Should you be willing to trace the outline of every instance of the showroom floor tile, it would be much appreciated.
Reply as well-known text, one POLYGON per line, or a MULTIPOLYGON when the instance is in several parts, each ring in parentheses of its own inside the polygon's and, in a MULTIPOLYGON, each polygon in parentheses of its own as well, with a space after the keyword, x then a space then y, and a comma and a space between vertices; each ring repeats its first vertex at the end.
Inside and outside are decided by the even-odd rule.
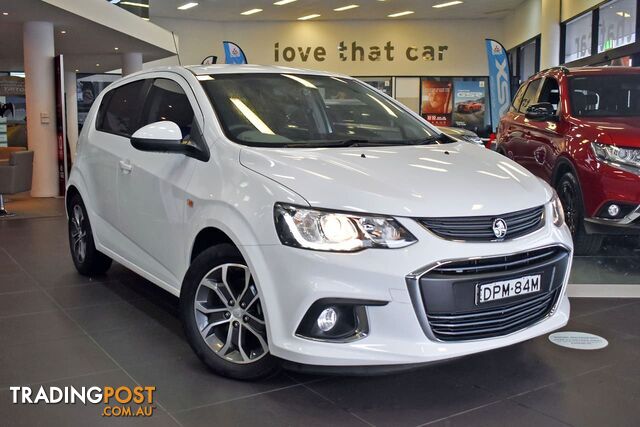
MULTIPOLYGON (((285 371, 270 379, 255 383, 237 382, 214 376, 199 362, 184 339, 178 318, 176 298, 115 263, 107 275, 89 279, 76 274, 67 252, 64 218, 0 221, 0 417, 3 425, 134 425, 187 426, 199 424, 262 426, 368 425, 383 426, 567 426, 637 425, 640 409, 640 299, 572 299, 572 319, 565 329, 599 334, 609 340, 609 347, 595 351, 579 351, 555 346, 544 336, 521 344, 397 374, 365 377, 309 375, 285 371), (151 419, 111 419, 100 416, 98 407, 90 405, 11 405, 9 385, 156 385, 156 412, 151 419)), ((615 253, 598 259, 610 275, 615 253)), ((574 268, 574 275, 589 279, 574 268)), ((621 281, 634 279, 613 276, 621 281)))

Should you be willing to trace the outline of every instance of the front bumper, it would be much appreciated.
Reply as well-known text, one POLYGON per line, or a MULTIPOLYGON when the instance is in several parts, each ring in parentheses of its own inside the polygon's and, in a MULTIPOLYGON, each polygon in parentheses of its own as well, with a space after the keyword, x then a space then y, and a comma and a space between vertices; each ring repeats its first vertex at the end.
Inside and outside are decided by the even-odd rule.
POLYGON ((536 337, 564 326, 568 321, 570 309, 566 289, 570 269, 572 245, 570 235, 566 227, 558 228, 548 223, 542 228, 526 236, 502 242, 477 243, 449 241, 435 236, 411 219, 397 218, 419 241, 404 249, 371 249, 356 253, 329 253, 304 250, 280 245, 242 247, 261 292, 267 322, 271 353, 277 357, 300 364, 326 366, 370 366, 422 364, 510 345, 536 337), (560 280, 559 291, 552 310, 543 318, 525 328, 492 338, 461 341, 441 341, 426 333, 418 312, 414 306, 406 279, 411 273, 444 260, 505 255, 556 245, 564 247, 569 253, 566 271, 560 280), (357 300, 386 301, 387 305, 366 307, 370 331, 366 337, 352 342, 337 343, 316 341, 296 336, 296 329, 310 306, 321 298, 339 298, 357 300))

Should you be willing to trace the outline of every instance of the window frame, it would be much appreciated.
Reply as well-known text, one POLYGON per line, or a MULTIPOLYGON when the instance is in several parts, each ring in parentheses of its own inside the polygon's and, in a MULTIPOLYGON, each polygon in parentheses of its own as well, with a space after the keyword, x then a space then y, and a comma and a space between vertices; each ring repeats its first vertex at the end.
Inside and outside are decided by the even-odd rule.
MULTIPOLYGON (((126 86, 142 82, 142 85, 137 96, 138 99, 142 101, 143 105, 146 101, 146 98, 149 87, 149 83, 148 79, 143 77, 143 78, 123 82, 112 88, 108 89, 102 97, 100 103, 97 116, 94 125, 95 130, 107 134, 119 136, 126 138, 130 138, 133 133, 129 134, 122 132, 117 132, 110 130, 106 130, 101 126, 105 115, 112 102, 115 91, 126 86)), ((139 109, 132 123, 135 129, 139 129, 139 126, 142 110, 139 109)))
MULTIPOLYGON (((528 103, 527 108, 533 105, 537 102, 544 78, 542 77, 538 77, 529 81, 527 88, 522 98, 524 101, 524 96, 525 96, 532 84, 536 83, 537 81, 538 86, 535 91, 535 93, 531 99, 536 102, 528 103)), ((523 112, 522 107, 522 101, 518 109, 518 112, 524 114, 526 113, 526 108, 523 112)))

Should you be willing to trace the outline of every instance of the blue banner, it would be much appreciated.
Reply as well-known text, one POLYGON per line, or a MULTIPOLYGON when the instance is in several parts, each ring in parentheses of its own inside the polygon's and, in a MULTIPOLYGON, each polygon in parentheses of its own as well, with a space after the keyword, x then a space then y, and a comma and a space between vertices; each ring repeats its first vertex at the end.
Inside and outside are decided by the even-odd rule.
POLYGON ((491 115, 492 129, 495 130, 502 116, 509 109, 511 101, 510 86, 510 71, 508 58, 505 49, 499 42, 490 39, 486 39, 486 48, 488 60, 490 85, 491 115))
POLYGON ((247 60, 245 55, 241 48, 236 44, 232 42, 224 41, 223 43, 225 55, 225 64, 247 64, 247 60))

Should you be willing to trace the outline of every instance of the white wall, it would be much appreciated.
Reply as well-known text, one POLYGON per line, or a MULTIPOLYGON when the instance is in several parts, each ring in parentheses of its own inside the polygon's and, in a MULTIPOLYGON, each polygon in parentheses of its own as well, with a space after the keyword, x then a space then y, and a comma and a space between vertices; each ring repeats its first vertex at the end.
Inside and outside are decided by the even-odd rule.
MULTIPOLYGON (((329 22, 266 22, 238 23, 156 18, 155 22, 161 26, 173 31, 178 35, 181 60, 183 64, 198 64, 208 55, 218 55, 219 62, 223 62, 222 40, 230 40, 236 42, 244 49, 250 63, 279 65, 326 70, 357 76, 414 75, 460 76, 487 75, 487 63, 484 45, 484 38, 502 39, 502 25, 500 20, 399 21, 329 22), (436 60, 428 61, 421 59, 413 61, 407 58, 407 48, 416 47, 409 53, 421 55, 424 46, 434 46, 436 60), (365 61, 352 61, 351 52, 352 41, 365 48, 365 61), (371 45, 381 48, 381 58, 374 62, 367 58, 371 45), (294 47, 296 59, 290 62, 283 60, 284 47, 294 47), (338 45, 342 40, 349 48, 346 61, 339 58, 338 45), (394 47, 392 62, 387 60, 384 47, 390 41, 394 47), (314 59, 315 48, 325 49, 324 61, 314 59), (437 57, 439 46, 448 46, 440 61, 437 57), (275 43, 279 43, 279 61, 276 61, 275 43), (299 49, 308 56, 306 61, 301 59, 299 49)), ((175 64, 174 58, 146 65, 175 64)))
POLYGON ((579 14, 584 11, 589 9, 597 5, 604 0, 562 0, 561 16, 561 20, 564 21, 569 19, 579 14))
POLYGON ((506 16, 503 20, 504 48, 510 49, 540 34, 541 0, 525 0, 520 6, 506 16))

